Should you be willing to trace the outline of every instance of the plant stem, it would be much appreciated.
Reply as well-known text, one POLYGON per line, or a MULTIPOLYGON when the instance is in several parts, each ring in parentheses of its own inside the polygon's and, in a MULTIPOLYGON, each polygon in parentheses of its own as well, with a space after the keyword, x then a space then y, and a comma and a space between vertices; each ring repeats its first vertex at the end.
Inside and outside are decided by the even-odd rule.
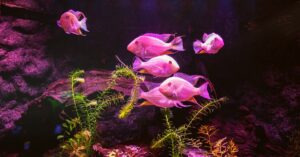
POLYGON ((163 142, 167 139, 171 137, 169 136, 173 136, 176 134, 173 132, 171 132, 169 133, 162 138, 158 141, 154 143, 151 147, 152 148, 156 148, 159 144, 163 142))
MULTIPOLYGON (((75 107, 76 115, 79 119, 81 122, 81 119, 78 111, 77 104, 75 97, 75 93, 74 84, 75 86, 74 82, 74 78, 72 75, 71 80, 71 90, 73 103, 75 107)), ((82 130, 82 123, 80 123, 80 126, 82 130)))
MULTIPOLYGON (((168 130, 171 130, 172 128, 169 117, 168 113, 170 112, 169 109, 165 109, 165 115, 164 113, 165 117, 166 125, 168 130)), ((173 136, 170 137, 171 142, 171 146, 172 156, 176 155, 175 154, 175 146, 173 136)))
POLYGON ((218 103, 226 100, 226 98, 219 98, 221 99, 211 101, 209 102, 194 114, 193 115, 193 116, 189 122, 186 126, 186 130, 188 130, 191 126, 192 123, 198 118, 199 118, 198 116, 202 114, 203 115, 205 115, 206 111, 207 110, 211 108, 209 107, 213 107, 215 103, 218 103))

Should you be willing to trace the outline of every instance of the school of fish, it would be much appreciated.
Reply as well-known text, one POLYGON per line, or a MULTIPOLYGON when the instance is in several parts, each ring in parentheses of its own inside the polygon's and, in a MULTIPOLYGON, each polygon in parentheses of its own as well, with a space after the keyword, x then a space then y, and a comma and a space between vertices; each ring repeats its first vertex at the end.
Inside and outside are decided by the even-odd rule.
MULTIPOLYGON (((189 106, 182 103, 185 102, 191 102, 200 105, 195 98, 196 95, 206 99, 211 99, 209 92, 209 82, 207 81, 198 87, 195 87, 199 79, 208 80, 204 77, 199 75, 191 76, 181 73, 177 73, 180 69, 180 67, 174 58, 168 56, 175 53, 178 51, 184 51, 182 40, 180 36, 177 37, 173 34, 163 34, 147 33, 137 37, 127 45, 127 50, 136 55, 136 57, 133 63, 133 70, 143 74, 148 74, 157 77, 169 77, 161 83, 150 87, 147 92, 141 90, 140 98, 146 100, 139 105, 144 106, 152 105, 163 108, 167 108, 176 107, 180 108, 189 106), (173 38, 169 43, 168 41, 173 37, 173 38)), ((210 54, 216 54, 224 45, 223 39, 218 35, 214 33, 208 34, 204 33, 203 38, 204 43, 198 40, 194 41, 193 47, 196 54, 201 54, 205 53, 210 54)))
MULTIPOLYGON (((139 73, 150 75, 157 77, 166 78, 162 83, 148 83, 148 91, 141 91, 139 98, 146 100, 138 106, 145 106, 152 105, 163 108, 167 108, 176 107, 181 108, 190 106, 183 104, 183 102, 191 102, 199 105, 194 96, 200 96, 206 99, 211 99, 209 92, 209 83, 208 79, 200 75, 188 75, 183 73, 179 73, 180 67, 176 60, 170 56, 175 53, 184 51, 182 36, 177 36, 174 34, 165 34, 147 33, 137 37, 128 44, 127 50, 135 55, 136 57, 133 63, 133 70, 139 73), (197 88, 196 85, 200 78, 206 81, 197 88)), ((62 14, 60 18, 57 22, 57 25, 63 29, 65 33, 85 36, 81 31, 89 32, 86 25, 87 19, 84 13, 79 11, 69 10, 62 14)), ((198 40, 193 42, 193 48, 196 54, 217 54, 224 45, 224 42, 221 36, 215 33, 208 34, 204 33, 202 37, 202 41, 198 40)))

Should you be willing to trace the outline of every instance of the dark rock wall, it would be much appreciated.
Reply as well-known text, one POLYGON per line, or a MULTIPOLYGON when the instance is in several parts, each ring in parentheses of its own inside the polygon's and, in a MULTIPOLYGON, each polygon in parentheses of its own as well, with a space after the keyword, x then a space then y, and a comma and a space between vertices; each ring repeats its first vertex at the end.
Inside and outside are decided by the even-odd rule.
POLYGON ((51 64, 45 53, 45 43, 47 39, 47 32, 43 26, 39 22, 15 18, 13 17, 1 17, 1 24, 0 43, 1 47, 0 74, 1 72, 0 81, 1 86, 0 93, 0 97, 1 109, 0 118, 2 122, 0 128, 2 129, 11 127, 10 121, 5 119, 10 115, 18 117, 21 116, 15 108, 22 108, 22 104, 26 103, 29 100, 39 95, 45 88, 53 76, 51 64), (8 111, 13 108, 12 112, 8 111))
POLYGON ((240 152, 239 151, 240 156, 285 156, 285 154, 288 150, 291 135, 300 129, 300 121, 299 112, 300 108, 299 104, 300 100, 300 89, 298 76, 295 74, 299 72, 299 67, 284 72, 271 68, 265 72, 261 84, 255 84, 248 82, 236 89, 235 92, 230 99, 229 103, 224 105, 220 112, 217 112, 211 123, 218 127, 223 137, 224 135, 234 139, 239 146, 240 152))

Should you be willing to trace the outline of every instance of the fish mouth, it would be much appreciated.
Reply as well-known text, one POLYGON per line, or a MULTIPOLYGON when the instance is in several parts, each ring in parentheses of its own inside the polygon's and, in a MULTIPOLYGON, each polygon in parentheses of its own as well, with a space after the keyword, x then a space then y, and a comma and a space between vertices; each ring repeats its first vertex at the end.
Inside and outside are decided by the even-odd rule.
POLYGON ((131 52, 133 51, 133 49, 130 43, 127 47, 127 50, 131 52))

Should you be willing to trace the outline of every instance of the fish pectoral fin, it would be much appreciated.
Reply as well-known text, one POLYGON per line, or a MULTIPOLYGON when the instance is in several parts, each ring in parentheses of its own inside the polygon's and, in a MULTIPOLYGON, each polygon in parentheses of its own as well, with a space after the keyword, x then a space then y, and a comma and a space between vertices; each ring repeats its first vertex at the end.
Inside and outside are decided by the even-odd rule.
POLYGON ((145 101, 143 102, 139 105, 137 106, 139 107, 150 106, 154 105, 148 101, 145 101))
POLYGON ((190 107, 190 105, 186 105, 181 102, 178 102, 176 106, 178 108, 183 108, 190 107))
POLYGON ((207 51, 203 50, 202 50, 199 52, 199 54, 203 54, 207 51))
POLYGON ((146 69, 143 69, 139 70, 139 73, 146 74, 144 73, 148 73, 148 71, 146 69))
POLYGON ((186 101, 199 105, 200 105, 194 97, 193 97, 190 99, 186 101))
POLYGON ((84 36, 86 36, 85 33, 84 35, 80 29, 76 29, 78 30, 73 34, 84 36))
POLYGON ((165 53, 164 51, 162 55, 174 54, 174 52, 170 51, 165 51, 165 53))

